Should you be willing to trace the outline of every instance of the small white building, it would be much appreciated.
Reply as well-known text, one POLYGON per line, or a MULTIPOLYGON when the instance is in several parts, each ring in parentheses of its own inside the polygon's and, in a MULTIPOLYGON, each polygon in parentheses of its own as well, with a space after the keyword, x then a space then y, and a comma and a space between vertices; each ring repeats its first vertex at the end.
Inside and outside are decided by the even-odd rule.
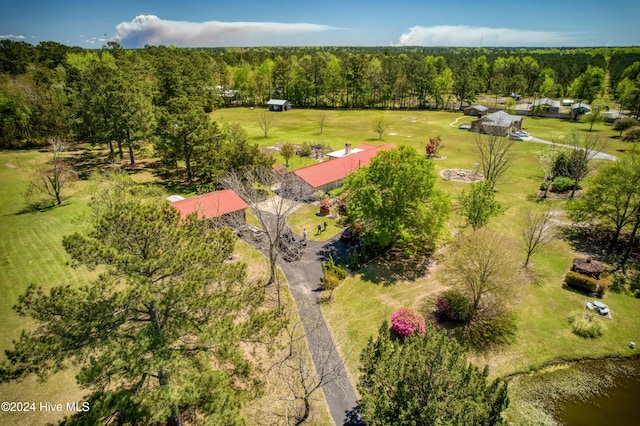
POLYGON ((291 109, 291 105, 289 101, 288 100, 274 99, 270 99, 267 103, 267 104, 269 111, 276 111, 278 112, 287 111, 291 109))

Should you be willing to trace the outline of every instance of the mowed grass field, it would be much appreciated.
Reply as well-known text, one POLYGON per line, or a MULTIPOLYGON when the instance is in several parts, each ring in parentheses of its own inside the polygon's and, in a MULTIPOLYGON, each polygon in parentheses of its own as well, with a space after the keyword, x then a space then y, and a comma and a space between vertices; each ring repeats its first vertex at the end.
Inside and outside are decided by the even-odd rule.
MULTIPOLYGON (((489 364, 492 376, 502 376, 533 369, 556 360, 631 354, 627 343, 640 340, 640 300, 608 292, 603 300, 612 308, 613 319, 596 319, 605 323, 606 329, 603 337, 592 340, 580 338, 571 332, 566 318, 571 312, 583 309, 585 296, 562 289, 562 280, 574 257, 579 255, 565 240, 557 239, 531 259, 538 280, 521 288, 518 299, 512 302, 516 314, 518 330, 513 344, 484 354, 473 355, 471 359, 480 364, 489 364)), ((473 149, 475 134, 457 129, 458 124, 473 120, 457 112, 425 111, 336 111, 294 110, 275 114, 275 124, 266 140, 263 136, 256 118, 261 111, 242 108, 216 111, 210 115, 219 122, 237 122, 247 129, 251 141, 267 147, 277 142, 300 143, 325 143, 338 150, 348 142, 356 146, 360 143, 390 143, 411 145, 422 152, 430 137, 441 136, 444 146, 441 154, 447 158, 435 161, 436 171, 448 168, 472 169, 476 159, 473 149), (388 126, 382 141, 373 130, 373 121, 382 115, 388 126), (317 120, 322 113, 326 115, 325 128, 320 135, 317 120)), ((360 273, 348 278, 336 291, 334 302, 322 307, 331 327, 336 330, 341 350, 348 355, 347 366, 352 378, 357 379, 358 354, 383 321, 395 310, 406 305, 427 313, 432 312, 437 296, 449 286, 442 280, 436 263, 426 275, 409 279, 396 278, 386 279, 395 273, 379 265, 370 265, 360 273)), ((533 198, 543 177, 538 162, 538 154, 545 149, 545 145, 525 141, 516 143, 513 164, 497 187, 497 198, 507 209, 503 215, 491 221, 489 228, 515 239, 519 237, 526 210, 540 211, 551 209, 557 211, 557 223, 566 223, 563 213, 564 201, 537 202, 533 198)), ((534 137, 561 142, 571 131, 588 134, 589 124, 564 120, 524 117, 523 125, 534 137)), ((446 257, 446 241, 461 228, 462 220, 455 208, 455 198, 468 184, 439 180, 438 185, 451 195, 454 209, 443 239, 444 248, 439 252, 440 259, 446 257)), ((603 151, 616 155, 630 146, 619 140, 609 124, 595 123, 592 133, 604 142, 603 151)))
MULTIPOLYGON (((585 340, 572 334, 566 319, 571 312, 582 309, 585 297, 562 289, 562 277, 576 254, 565 241, 558 239, 532 258, 539 282, 522 287, 519 299, 513 301, 519 329, 514 343, 497 351, 472 357, 475 362, 491 365, 491 376, 502 376, 536 367, 552 360, 629 354, 628 341, 640 341, 640 300, 608 293, 603 301, 611 307, 613 320, 604 320, 607 328, 603 337, 593 340, 585 340)), ((77 195, 68 199, 64 206, 42 212, 25 210, 24 195, 33 164, 44 159, 46 154, 34 150, 0 152, 0 318, 3 325, 0 335, 1 358, 22 329, 33 326, 11 309, 30 282, 47 287, 66 284, 79 285, 90 282, 95 276, 82 268, 74 269, 67 265, 68 258, 61 245, 62 237, 80 228, 82 215, 87 211, 86 198, 77 195)), ((445 144, 442 153, 446 158, 435 161, 436 171, 448 168, 472 169, 476 159, 473 150, 475 134, 457 129, 460 123, 473 121, 458 112, 426 111, 324 111, 295 109, 282 113, 273 113, 275 124, 265 139, 256 119, 263 110, 243 108, 215 110, 210 117, 219 123, 240 123, 246 130, 251 142, 268 148, 278 142, 301 144, 323 143, 337 150, 352 142, 354 147, 361 143, 411 145, 422 153, 430 137, 440 136, 445 144), (373 129, 373 121, 382 116, 388 126, 381 141, 373 129), (322 135, 317 121, 322 114, 326 116, 322 135)), ((409 278, 385 265, 374 264, 346 280, 336 292, 334 301, 322 308, 344 354, 348 355, 347 366, 352 378, 357 379, 358 353, 392 311, 403 306, 410 306, 427 313, 432 310, 435 299, 448 285, 441 280, 437 262, 446 256, 447 243, 460 229, 462 219, 454 208, 436 260, 426 273, 409 278)), ((540 211, 549 208, 559 211, 558 220, 562 221, 563 201, 539 203, 531 200, 541 181, 537 154, 547 146, 530 142, 516 142, 514 161, 506 176, 497 186, 497 199, 508 208, 505 214, 490 223, 489 228, 513 238, 518 237, 523 215, 529 209, 540 211)), ((64 402, 82 398, 83 393, 75 384, 72 370, 55 377, 44 385, 34 379, 0 386, 0 396, 7 400, 64 402)), ((588 124, 526 117, 523 125, 534 136, 557 141, 573 130, 587 132, 588 124)), ((60 419, 61 415, 0 413, 0 424, 42 424, 60 419)), ((609 142, 604 151, 617 154, 628 146, 613 137, 618 135, 607 124, 596 124, 593 131, 609 142)), ((291 218, 295 230, 316 223, 315 208, 306 207, 291 218)), ((454 199, 468 184, 440 179, 437 184, 454 199)), ((290 168, 302 167, 316 160, 295 157, 290 160, 290 168)), ((254 255, 239 247, 241 257, 249 256, 254 265, 254 255)), ((250 269, 251 276, 260 275, 260 270, 250 269)), ((276 153, 277 163, 284 163, 284 159, 276 153)))
MULTIPOLYGON (((12 348, 14 340, 18 339, 22 330, 31 328, 35 325, 27 319, 20 316, 12 309, 31 282, 46 289, 62 285, 82 286, 88 284, 97 277, 97 273, 69 266, 69 258, 62 245, 62 237, 81 229, 85 223, 84 218, 88 210, 87 202, 88 196, 83 190, 86 184, 80 180, 68 194, 74 194, 66 199, 63 206, 41 211, 29 211, 24 195, 35 164, 46 160, 47 154, 36 150, 26 151, 0 151, 0 325, 0 360, 6 360, 5 350, 12 348)), ((37 410, 30 412, 0 412, 0 424, 37 425, 56 423, 71 413, 46 412, 39 409, 39 403, 62 404, 66 409, 66 402, 82 401, 87 392, 76 385, 75 370, 71 368, 55 375, 45 382, 40 382, 34 376, 23 381, 0 385, 0 401, 34 402, 37 410)), ((265 257, 242 241, 237 241, 234 259, 248 263, 247 278, 264 282, 268 269, 265 257)), ((267 378, 267 391, 261 399, 248 403, 242 411, 250 418, 258 407, 268 407, 287 390, 279 383, 267 378)), ((321 390, 313 397, 310 424, 325 425, 331 423, 329 414, 321 390)), ((149 175, 143 172, 133 177, 138 181, 150 182, 149 175)), ((283 298, 293 310, 293 300, 285 288, 283 298)), ((269 300, 275 300, 275 296, 269 294, 269 300)), ((292 317, 297 319, 297 314, 293 312, 292 317)))
MULTIPOLYGON (((18 302, 18 298, 31 283, 47 288, 67 284, 78 286, 89 283, 95 275, 83 268, 73 269, 67 264, 68 258, 62 246, 63 236, 74 232, 86 207, 86 201, 74 197, 61 207, 44 211, 27 211, 24 198, 33 165, 46 159, 45 154, 34 151, 0 152, 0 325, 0 359, 6 360, 4 350, 12 347, 12 341, 19 338, 21 331, 34 325, 11 309, 18 302)), ((63 403, 81 400, 85 393, 76 386, 73 369, 56 375, 46 384, 39 383, 34 377, 20 383, 0 384, 0 397, 4 401, 42 402, 63 403)), ((26 413, 0 413, 0 424, 42 424, 62 419, 65 413, 49 413, 37 411, 26 413)))

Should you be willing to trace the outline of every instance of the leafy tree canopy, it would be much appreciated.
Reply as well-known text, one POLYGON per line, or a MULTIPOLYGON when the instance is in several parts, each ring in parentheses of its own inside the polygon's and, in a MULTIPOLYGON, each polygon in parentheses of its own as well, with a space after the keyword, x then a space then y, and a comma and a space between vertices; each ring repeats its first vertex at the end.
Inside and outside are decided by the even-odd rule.
POLYGON ((418 250, 431 249, 449 214, 450 202, 446 194, 435 187, 436 175, 432 161, 420 155, 411 147, 403 146, 398 149, 381 151, 372 159, 371 164, 350 175, 345 182, 348 202, 347 211, 350 222, 364 225, 366 242, 385 247, 400 246, 407 247, 412 246, 418 250))

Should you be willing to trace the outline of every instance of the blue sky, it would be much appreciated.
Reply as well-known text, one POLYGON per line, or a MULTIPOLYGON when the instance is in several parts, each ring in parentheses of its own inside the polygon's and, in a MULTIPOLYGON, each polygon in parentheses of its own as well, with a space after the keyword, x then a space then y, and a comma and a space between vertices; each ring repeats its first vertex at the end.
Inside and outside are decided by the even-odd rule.
POLYGON ((456 0, 386 1, 326 0, 322 1, 258 0, 161 1, 157 0, 104 0, 100 2, 69 0, 0 0, 0 39, 23 40, 33 44, 48 40, 84 47, 100 47, 110 40, 116 40, 126 47, 141 47, 145 45, 208 46, 271 46, 275 45, 342 46, 380 46, 403 45, 440 46, 640 46, 640 32, 637 28, 640 14, 640 2, 627 0, 583 0, 579 2, 558 0, 512 1, 492 0, 478 1, 456 0))

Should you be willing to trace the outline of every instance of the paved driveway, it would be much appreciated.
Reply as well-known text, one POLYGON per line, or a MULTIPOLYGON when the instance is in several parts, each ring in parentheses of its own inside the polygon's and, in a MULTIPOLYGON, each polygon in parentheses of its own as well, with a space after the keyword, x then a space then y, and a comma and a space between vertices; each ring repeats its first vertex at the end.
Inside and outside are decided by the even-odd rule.
POLYGON ((343 361, 338 353, 321 311, 319 303, 320 281, 323 275, 321 262, 328 259, 329 252, 336 259, 348 255, 349 247, 336 236, 328 241, 320 242, 308 241, 305 252, 299 260, 294 262, 281 262, 280 265, 287 279, 307 336, 307 341, 318 375, 326 377, 327 383, 323 387, 330 413, 336 425, 363 425, 359 418, 357 406, 357 398, 353 387, 344 368, 343 361))

